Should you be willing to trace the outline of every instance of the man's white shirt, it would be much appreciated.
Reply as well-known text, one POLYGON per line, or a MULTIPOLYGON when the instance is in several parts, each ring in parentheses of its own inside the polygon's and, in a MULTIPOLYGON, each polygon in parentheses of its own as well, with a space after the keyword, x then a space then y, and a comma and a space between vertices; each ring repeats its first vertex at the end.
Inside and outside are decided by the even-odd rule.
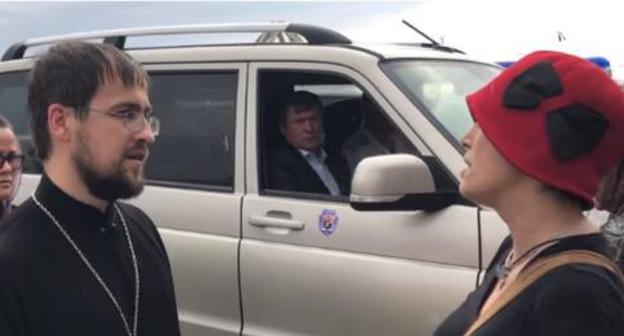
POLYGON ((331 195, 336 196, 341 194, 338 184, 333 176, 331 172, 325 163, 327 156, 326 152, 321 148, 320 156, 310 151, 299 149, 298 150, 304 158, 317 174, 324 184, 329 191, 331 195))

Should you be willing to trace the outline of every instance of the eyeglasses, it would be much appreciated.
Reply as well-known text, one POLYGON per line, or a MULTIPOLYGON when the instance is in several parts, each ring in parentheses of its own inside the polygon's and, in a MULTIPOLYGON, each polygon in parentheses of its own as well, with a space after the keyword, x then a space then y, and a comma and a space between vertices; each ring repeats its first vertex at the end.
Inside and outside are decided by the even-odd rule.
POLYGON ((12 152, 4 153, 0 152, 0 170, 4 165, 6 161, 9 165, 10 165, 12 169, 20 169, 22 166, 23 162, 25 158, 25 155, 21 154, 17 154, 16 152, 12 152))
POLYGON ((160 128, 160 121, 157 117, 152 116, 150 112, 146 113, 139 108, 131 107, 123 107, 118 110, 106 111, 93 108, 88 108, 89 111, 105 114, 114 118, 122 120, 123 125, 129 132, 134 133, 142 131, 147 123, 147 125, 155 137, 159 134, 160 128))

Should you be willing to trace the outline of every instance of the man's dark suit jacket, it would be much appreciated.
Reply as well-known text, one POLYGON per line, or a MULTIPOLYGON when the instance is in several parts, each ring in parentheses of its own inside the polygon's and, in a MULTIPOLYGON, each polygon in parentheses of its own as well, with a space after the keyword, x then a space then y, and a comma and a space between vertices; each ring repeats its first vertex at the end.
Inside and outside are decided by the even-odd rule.
MULTIPOLYGON (((310 165, 297 149, 289 145, 282 145, 270 153, 268 172, 269 189, 324 194, 330 194, 329 190, 325 186, 321 179, 310 165)), ((327 157, 325 163, 331 172, 339 187, 342 195, 348 195, 350 191, 350 174, 345 160, 340 156, 327 153, 327 157)))

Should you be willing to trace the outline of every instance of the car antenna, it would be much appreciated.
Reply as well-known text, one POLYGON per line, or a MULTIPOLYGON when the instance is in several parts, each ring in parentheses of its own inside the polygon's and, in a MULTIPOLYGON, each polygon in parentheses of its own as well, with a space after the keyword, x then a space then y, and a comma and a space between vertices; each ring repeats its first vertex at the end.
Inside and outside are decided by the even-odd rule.
POLYGON ((430 42, 431 43, 422 43, 418 45, 422 46, 427 47, 448 52, 455 52, 463 54, 465 54, 464 52, 458 49, 441 44, 411 24, 406 20, 402 20, 402 22, 410 28, 418 33, 430 42))
POLYGON ((426 34, 411 24, 406 20, 403 19, 402 22, 403 23, 413 30, 415 31, 425 38, 430 41, 433 46, 442 46, 437 41, 430 37, 426 34))

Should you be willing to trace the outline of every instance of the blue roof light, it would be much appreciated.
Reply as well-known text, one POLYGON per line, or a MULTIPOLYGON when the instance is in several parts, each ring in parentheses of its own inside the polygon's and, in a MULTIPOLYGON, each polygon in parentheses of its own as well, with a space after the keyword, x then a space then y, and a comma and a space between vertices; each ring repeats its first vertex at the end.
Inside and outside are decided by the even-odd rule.
POLYGON ((609 60, 604 57, 597 56, 599 57, 591 57, 585 58, 589 61, 597 65, 601 68, 605 70, 606 70, 610 68, 610 64, 609 60))

